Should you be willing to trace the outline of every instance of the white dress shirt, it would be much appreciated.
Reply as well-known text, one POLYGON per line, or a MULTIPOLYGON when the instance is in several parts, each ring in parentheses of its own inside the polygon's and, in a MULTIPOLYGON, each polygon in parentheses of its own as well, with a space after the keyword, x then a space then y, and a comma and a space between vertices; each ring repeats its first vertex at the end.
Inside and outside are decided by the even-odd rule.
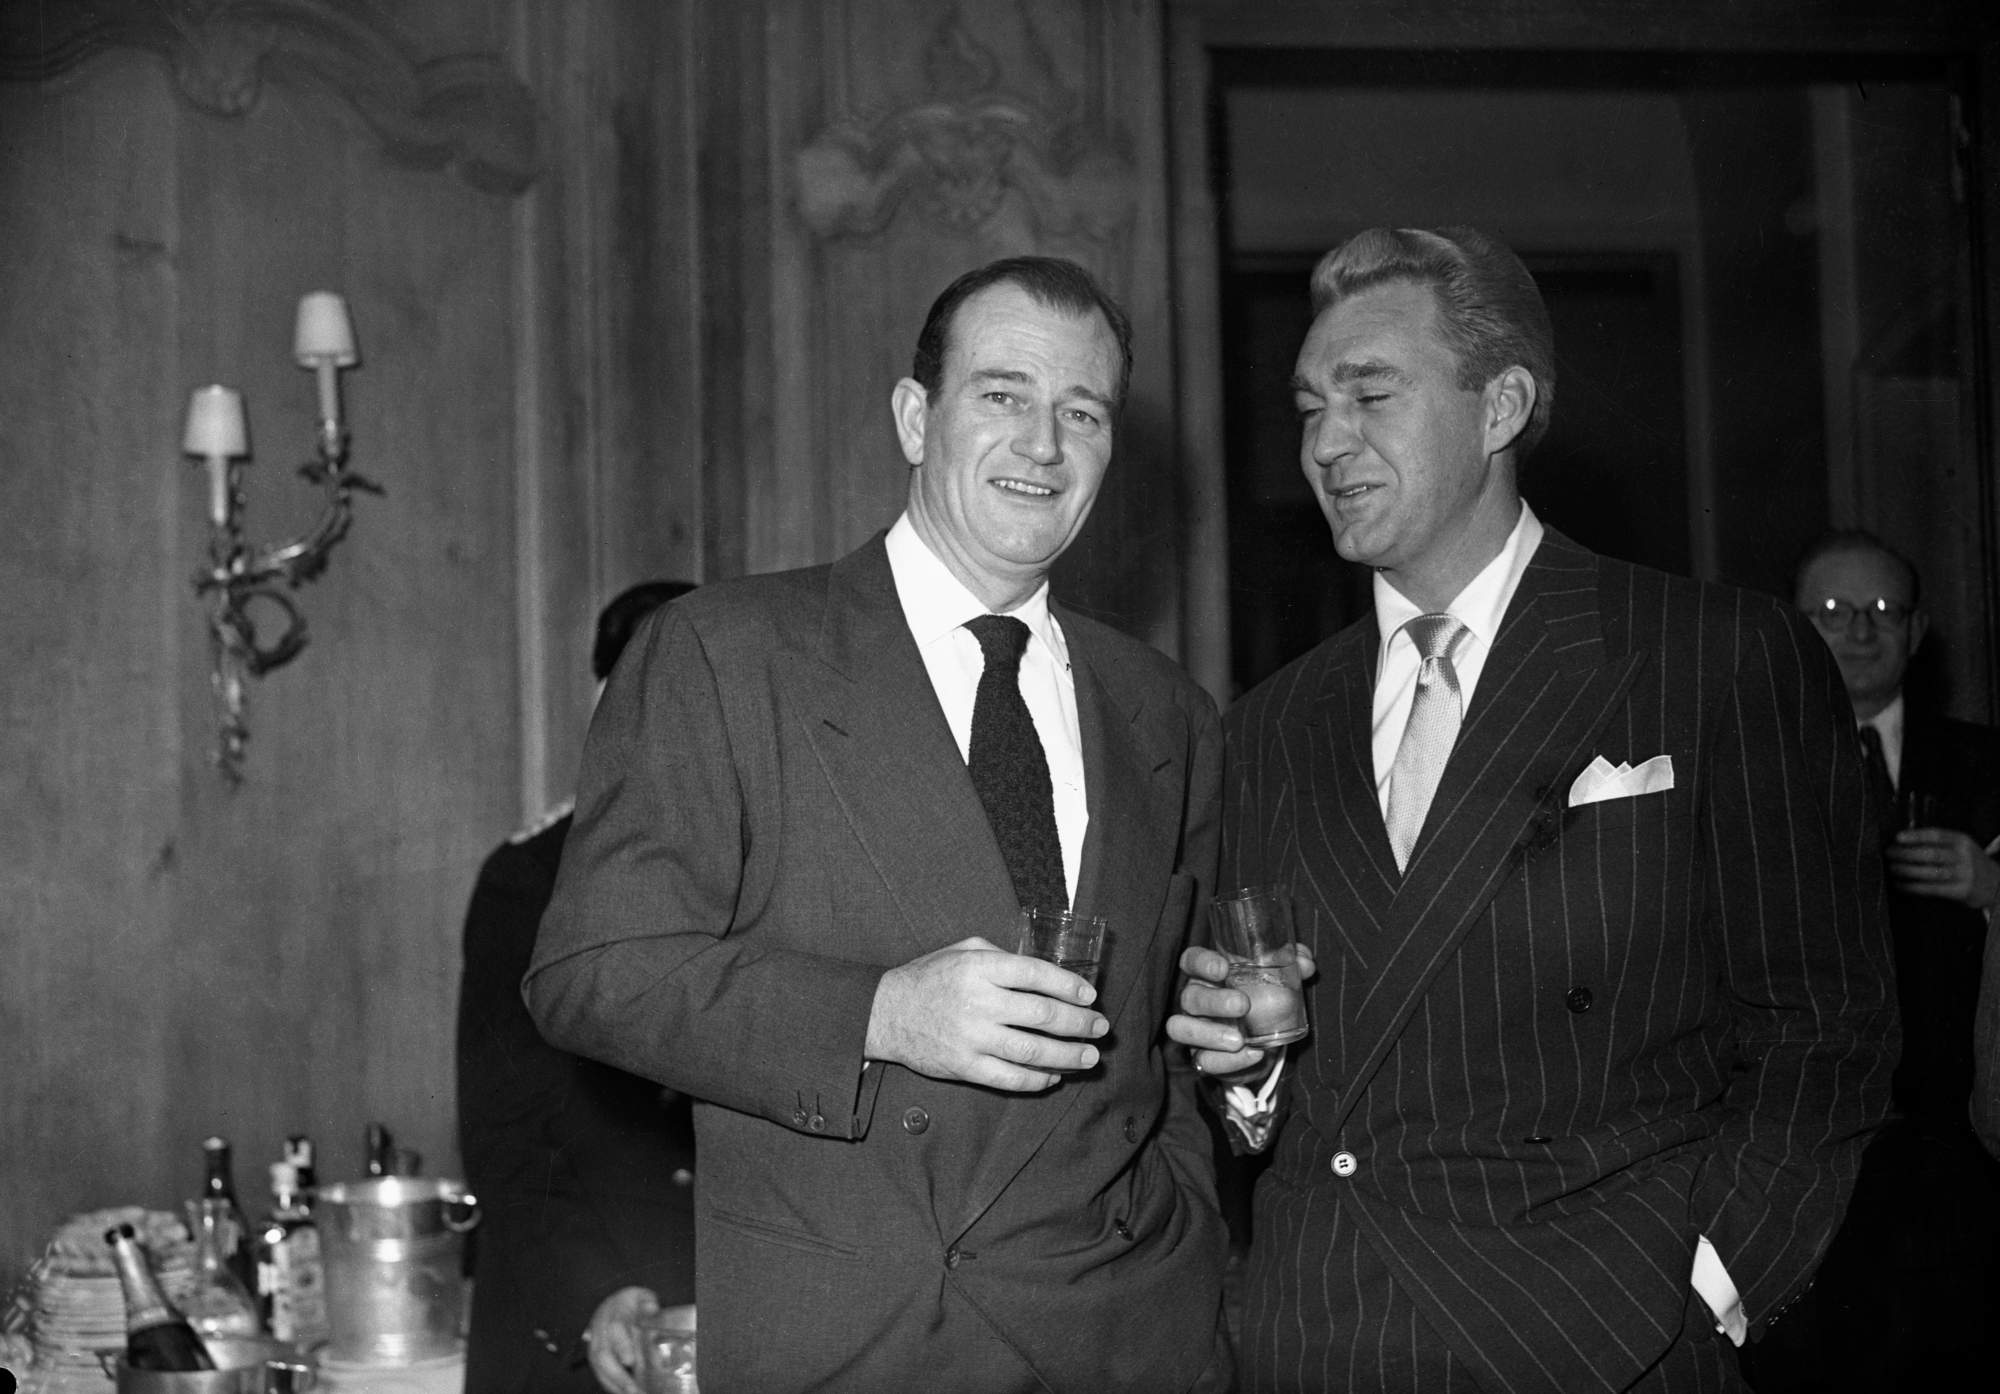
MULTIPOLYGON (((962 758, 968 757, 975 697, 984 668, 984 653, 965 622, 991 611, 959 581, 918 535, 905 512, 889 530, 885 541, 898 599, 962 758)), ((1076 894, 1089 815, 1073 677, 1065 637, 1049 608, 1046 582, 1009 615, 1026 623, 1031 635, 1022 656, 1018 684, 1048 762, 1065 879, 1072 902, 1076 894)))
MULTIPOLYGON (((1524 501, 1518 520, 1500 551, 1445 608, 1469 630, 1452 657, 1460 688, 1462 715, 1470 712, 1473 693, 1511 601, 1545 531, 1524 501)), ((1373 596, 1381 641, 1373 706, 1372 755, 1379 802, 1386 819, 1393 765, 1412 706, 1421 659, 1403 625, 1424 612, 1395 589, 1378 570, 1373 577, 1373 596)), ((1740 1347, 1748 1330, 1739 1295, 1718 1253, 1704 1235, 1699 1237, 1690 1281, 1715 1316, 1717 1329, 1740 1347)), ((1901 756, 1901 698, 1896 701, 1896 756, 1891 759, 1892 775, 1901 756)))
POLYGON ((1906 714, 1904 698, 1900 690, 1895 697, 1873 716, 1859 723, 1860 726, 1873 726, 1880 737, 1885 762, 1893 788, 1900 793, 1903 787, 1901 774, 1906 714))

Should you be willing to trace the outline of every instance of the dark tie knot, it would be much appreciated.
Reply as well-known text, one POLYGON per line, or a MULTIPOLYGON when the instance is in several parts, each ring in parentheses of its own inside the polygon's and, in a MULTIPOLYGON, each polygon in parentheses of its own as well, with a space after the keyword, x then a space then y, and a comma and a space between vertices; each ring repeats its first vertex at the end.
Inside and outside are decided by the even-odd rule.
POLYGON ((987 667, 1017 672, 1030 633, 1028 626, 1021 620, 1008 616, 987 614, 967 621, 965 627, 969 629, 980 644, 987 667))
POLYGON ((1451 614, 1442 612, 1421 615, 1407 622, 1404 626, 1421 659, 1447 659, 1460 638, 1469 632, 1461 621, 1451 614))

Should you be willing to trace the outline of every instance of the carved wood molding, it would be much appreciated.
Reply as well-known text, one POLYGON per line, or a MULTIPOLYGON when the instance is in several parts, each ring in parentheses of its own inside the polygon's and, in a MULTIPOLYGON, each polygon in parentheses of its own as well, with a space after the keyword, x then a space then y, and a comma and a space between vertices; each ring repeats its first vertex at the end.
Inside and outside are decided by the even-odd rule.
POLYGON ((164 58, 188 102, 214 115, 239 118, 253 109, 264 83, 324 87, 345 100, 377 135, 389 159, 422 170, 450 167, 470 186, 489 193, 517 194, 531 185, 539 169, 537 113, 530 90, 493 55, 459 55, 427 59, 414 56, 386 19, 359 4, 334 5, 324 0, 98 0, 86 4, 0 5, 0 81, 46 81, 113 49, 144 49, 164 58))
MULTIPOLYGON (((1120 243, 1135 214, 1136 171, 1128 140, 1088 96, 1066 90, 1051 71, 1057 94, 1046 107, 1003 87, 999 60, 967 30, 954 4, 933 27, 924 54, 928 94, 899 109, 873 116, 842 112, 794 156, 798 207, 807 226, 822 237, 870 238, 886 230, 905 208, 953 236, 974 232, 999 212, 1010 193, 1019 195, 1042 234, 1120 243)), ((1106 55, 1103 9, 1092 6, 1081 22, 1093 26, 1094 51, 1106 55)), ((1085 88, 1101 90, 1100 73, 1091 73, 1085 88)))

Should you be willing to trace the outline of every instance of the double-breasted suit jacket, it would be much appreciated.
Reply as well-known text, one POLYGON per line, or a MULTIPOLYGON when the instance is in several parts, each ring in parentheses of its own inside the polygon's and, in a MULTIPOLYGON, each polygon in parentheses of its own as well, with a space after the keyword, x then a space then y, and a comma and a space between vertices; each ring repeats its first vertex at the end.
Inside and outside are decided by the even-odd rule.
POLYGON ((1038 1095, 1002 1093, 862 1060, 876 982, 885 970, 976 933, 1011 948, 1018 905, 1005 865, 902 615, 881 537, 831 566, 706 586, 648 622, 612 680, 589 734, 574 831, 525 990, 552 1040, 693 1095, 701 1169, 696 1205, 703 1389, 1182 1390, 1214 1358, 1226 1237, 1214 1194, 1211 1145, 1186 1072, 1169 1069, 1162 1030, 1190 917, 1210 889, 1219 823, 1221 736, 1212 701, 1165 658, 1098 623, 1058 608, 1073 667, 1090 816, 1074 908, 1111 921, 1097 1007, 1112 1023, 1099 1066, 1038 1095))
POLYGON ((1813 631, 1774 602, 1593 556, 1550 530, 1533 556, 1496 637, 1405 875, 1397 872, 1378 803, 1369 742, 1378 636, 1372 614, 1280 672, 1231 710, 1224 877, 1290 883, 1319 968, 1310 990, 1314 1032, 1296 1051, 1289 1112, 1257 1194, 1243 1361, 1249 1389, 1364 1387, 1372 1375, 1345 1365, 1402 1345, 1491 1391, 1731 1387, 1734 1358, 1688 1285, 1699 1235, 1713 1241, 1754 1322, 1778 1311, 1802 1288, 1840 1215, 1866 1134, 1885 1112, 1894 1032, 1879 859, 1868 828, 1863 776, 1837 675, 1813 631), (1571 785, 1598 755, 1615 765, 1669 756, 1674 784, 1665 791, 1570 806, 1571 785), (1358 1336, 1383 1318, 1382 1294, 1409 1329, 1358 1336))

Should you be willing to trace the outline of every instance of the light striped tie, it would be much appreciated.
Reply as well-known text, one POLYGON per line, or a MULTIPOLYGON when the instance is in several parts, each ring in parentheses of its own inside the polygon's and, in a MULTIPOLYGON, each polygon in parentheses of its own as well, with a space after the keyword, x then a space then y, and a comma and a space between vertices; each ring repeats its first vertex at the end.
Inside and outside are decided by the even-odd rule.
POLYGON ((1386 825, 1398 868, 1405 870, 1455 742, 1462 719, 1460 687, 1450 654, 1468 629, 1449 613, 1419 615, 1404 626, 1422 660, 1409 717, 1392 767, 1386 825))

